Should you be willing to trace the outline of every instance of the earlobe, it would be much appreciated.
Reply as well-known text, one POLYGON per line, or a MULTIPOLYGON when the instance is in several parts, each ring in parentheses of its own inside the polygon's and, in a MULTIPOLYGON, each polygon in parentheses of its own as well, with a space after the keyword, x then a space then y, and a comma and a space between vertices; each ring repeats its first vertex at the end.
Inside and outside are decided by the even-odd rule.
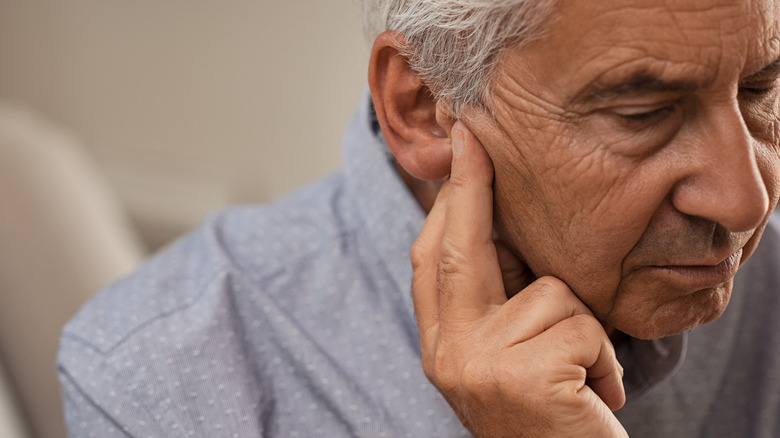
POLYGON ((450 128, 454 122, 437 102, 418 74, 410 66, 408 60, 401 52, 404 41, 403 36, 395 32, 386 32, 377 37, 372 50, 369 68, 369 84, 378 120, 388 145, 400 166, 413 177, 422 180, 437 180, 446 177, 450 173, 451 157, 451 143, 449 137, 450 128))

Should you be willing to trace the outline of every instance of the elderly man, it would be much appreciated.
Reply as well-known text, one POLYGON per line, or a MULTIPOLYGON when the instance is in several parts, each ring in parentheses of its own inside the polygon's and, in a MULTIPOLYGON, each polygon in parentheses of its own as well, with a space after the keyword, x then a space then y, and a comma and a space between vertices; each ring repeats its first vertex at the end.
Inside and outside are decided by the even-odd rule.
POLYGON ((238 208, 221 213, 135 274, 97 296, 64 331, 59 364, 72 436, 454 437, 578 436, 780 436, 780 275, 780 234, 771 217, 780 184, 777 117, 780 110, 780 4, 774 0, 493 0, 374 0, 364 6, 374 42, 369 69, 370 98, 360 108, 345 139, 344 171, 268 207, 238 208))

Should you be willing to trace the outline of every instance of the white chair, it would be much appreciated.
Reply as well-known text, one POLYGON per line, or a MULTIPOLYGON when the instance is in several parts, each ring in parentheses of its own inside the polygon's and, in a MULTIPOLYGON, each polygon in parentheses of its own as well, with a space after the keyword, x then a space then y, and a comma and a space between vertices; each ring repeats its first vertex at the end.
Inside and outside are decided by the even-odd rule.
POLYGON ((0 437, 23 437, 56 438, 65 436, 60 394, 54 367, 57 345, 62 327, 88 297, 103 286, 131 270, 143 258, 143 251, 119 204, 109 189, 96 166, 74 137, 28 110, 16 105, 0 104, 0 359, 10 382, 0 382, 0 437))
POLYGON ((1 362, 0 365, 0 437, 13 438, 29 438, 30 434, 25 425, 23 419, 24 417, 19 405, 18 401, 10 384, 10 381, 1 362))

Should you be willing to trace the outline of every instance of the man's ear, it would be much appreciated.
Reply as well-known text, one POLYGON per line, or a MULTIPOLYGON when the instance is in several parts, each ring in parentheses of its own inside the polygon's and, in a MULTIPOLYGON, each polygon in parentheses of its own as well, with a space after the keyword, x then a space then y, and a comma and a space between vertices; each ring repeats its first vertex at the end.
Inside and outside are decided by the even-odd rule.
POLYGON ((450 173, 452 155, 450 137, 450 130, 455 121, 445 109, 445 105, 436 102, 431 92, 416 72, 411 69, 407 58, 401 54, 401 48, 405 41, 403 36, 396 32, 387 31, 379 35, 374 44, 369 65, 369 84, 378 121, 388 145, 400 166, 413 177, 422 180, 435 180, 442 179, 450 173))

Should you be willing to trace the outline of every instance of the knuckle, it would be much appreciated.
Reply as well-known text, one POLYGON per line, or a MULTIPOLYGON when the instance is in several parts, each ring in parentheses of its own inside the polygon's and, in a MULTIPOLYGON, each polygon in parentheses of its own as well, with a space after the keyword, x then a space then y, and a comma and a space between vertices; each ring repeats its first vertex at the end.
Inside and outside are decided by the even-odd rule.
POLYGON ((468 174, 464 172, 451 172, 448 182, 451 187, 451 191, 453 189, 459 189, 464 187, 468 185, 469 180, 468 178, 468 174))
POLYGON ((463 252, 457 249, 457 246, 445 244, 450 242, 445 242, 442 248, 438 264, 438 268, 440 275, 449 276, 456 275, 462 273, 467 266, 467 257, 463 252))
POLYGON ((488 384, 491 380, 491 372, 487 362, 479 360, 472 360, 463 365, 460 378, 463 390, 467 396, 472 397, 485 393, 485 391, 492 386, 488 384))
POLYGON ((463 277, 466 273, 466 265, 464 260, 458 253, 451 250, 442 251, 437 266, 436 277, 440 293, 448 297, 452 297, 456 288, 458 277, 463 277))
POLYGON ((424 356, 422 361, 422 365, 423 371, 428 380, 436 384, 435 360, 430 356, 426 357, 424 356))
POLYGON ((539 294, 548 295, 555 297, 559 297, 566 296, 572 293, 567 285, 561 280, 552 276, 542 276, 533 283, 539 294))
POLYGON ((480 403, 490 403, 497 395, 499 385, 495 384, 496 380, 492 374, 490 363, 476 358, 465 363, 455 372, 449 373, 444 383, 445 392, 457 399, 480 403))
POLYGON ((460 261, 458 257, 454 255, 450 252, 445 253, 447 254, 443 254, 438 263, 438 267, 439 275, 447 277, 460 273, 463 269, 463 265, 460 261))
POLYGON ((466 358, 447 348, 437 350, 428 362, 423 364, 423 369, 427 378, 443 393, 453 396, 459 399, 477 399, 482 397, 486 392, 490 392, 494 386, 489 383, 493 381, 492 358, 487 357, 483 354, 472 355, 466 358))
POLYGON ((524 290, 530 293, 523 294, 524 300, 528 300, 537 303, 557 303, 569 301, 574 297, 573 293, 564 282, 554 277, 548 276, 544 276, 537 279, 524 290))
POLYGON ((580 331, 584 332, 588 332, 601 331, 602 329, 601 323, 593 316, 588 314, 578 314, 568 318, 572 324, 581 329, 580 331))
POLYGON ((451 355, 437 351, 432 360, 428 365, 428 369, 426 371, 426 375, 430 381, 434 383, 440 390, 446 393, 450 393, 456 389, 458 385, 456 374, 453 371, 453 365, 451 359, 451 355))
POLYGON ((430 262, 431 255, 431 251, 426 245, 424 241, 420 239, 417 239, 412 246, 410 250, 410 259, 413 270, 418 270, 430 262))
POLYGON ((567 343, 579 344, 601 339, 601 335, 605 333, 601 324, 594 316, 585 314, 579 314, 568 318, 560 323, 563 330, 569 335, 566 337, 567 343))

